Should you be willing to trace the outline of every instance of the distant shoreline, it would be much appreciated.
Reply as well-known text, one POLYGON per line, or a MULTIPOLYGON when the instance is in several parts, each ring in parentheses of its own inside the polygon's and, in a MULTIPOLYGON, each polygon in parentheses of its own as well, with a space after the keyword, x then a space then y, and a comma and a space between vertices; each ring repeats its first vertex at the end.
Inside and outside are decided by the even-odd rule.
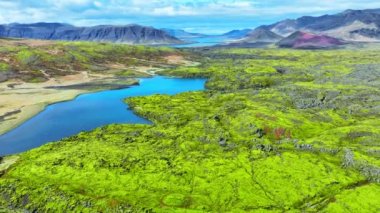
POLYGON ((48 105, 71 100, 82 94, 105 90, 124 88, 139 84, 137 79, 129 79, 121 81, 117 78, 111 79, 113 80, 108 79, 101 81, 97 78, 89 80, 83 80, 82 83, 68 84, 51 84, 46 86, 47 83, 41 83, 33 84, 34 88, 28 88, 32 85, 29 83, 23 83, 15 88, 4 90, 5 84, 9 86, 9 82, 0 83, 0 98, 7 100, 8 106, 0 106, 0 112, 2 120, 0 120, 0 135, 3 135, 17 127, 45 109, 48 105), (19 108, 13 108, 14 105, 24 98, 27 98, 28 94, 28 89, 33 89, 33 98, 26 104, 19 108), (90 84, 94 87, 80 88, 75 88, 76 87, 82 84, 90 84), (74 88, 64 89, 66 87, 74 87, 74 88))

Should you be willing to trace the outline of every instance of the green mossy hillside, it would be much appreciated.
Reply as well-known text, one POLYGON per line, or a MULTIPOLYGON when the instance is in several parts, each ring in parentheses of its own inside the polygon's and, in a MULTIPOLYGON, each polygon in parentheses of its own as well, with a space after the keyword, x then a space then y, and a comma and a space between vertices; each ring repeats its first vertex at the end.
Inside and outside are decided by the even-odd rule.
POLYGON ((0 206, 20 210, 58 212, 278 212, 378 212, 380 208, 380 148, 380 64, 380 50, 354 50, 313 51, 266 49, 213 49, 209 50, 188 50, 188 54, 203 63, 196 67, 181 67, 161 72, 167 75, 185 77, 207 77, 207 91, 189 92, 172 96, 162 95, 129 98, 125 101, 138 114, 151 120, 155 125, 112 125, 103 127, 52 143, 19 155, 19 160, 4 173, 0 180, 0 206))

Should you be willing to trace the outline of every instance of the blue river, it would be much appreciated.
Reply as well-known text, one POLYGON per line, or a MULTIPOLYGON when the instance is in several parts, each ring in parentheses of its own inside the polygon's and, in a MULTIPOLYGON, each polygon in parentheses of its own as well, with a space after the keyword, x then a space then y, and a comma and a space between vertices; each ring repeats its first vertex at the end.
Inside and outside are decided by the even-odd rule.
POLYGON ((128 105, 124 103, 124 99, 129 97, 150 95, 155 94, 167 94, 171 95, 183 92, 190 91, 204 90, 204 87, 206 79, 192 79, 170 78, 160 76, 156 76, 152 78, 144 78, 140 79, 140 85, 118 90, 110 90, 85 94, 81 95, 74 99, 69 101, 56 103, 48 106, 41 112, 16 128, 0 136, 0 156, 3 156, 23 152, 40 146, 46 143, 55 141, 80 133, 78 132, 87 131, 106 125, 116 123, 121 124, 151 124, 151 122, 143 118, 136 115, 132 110, 128 109, 128 105))

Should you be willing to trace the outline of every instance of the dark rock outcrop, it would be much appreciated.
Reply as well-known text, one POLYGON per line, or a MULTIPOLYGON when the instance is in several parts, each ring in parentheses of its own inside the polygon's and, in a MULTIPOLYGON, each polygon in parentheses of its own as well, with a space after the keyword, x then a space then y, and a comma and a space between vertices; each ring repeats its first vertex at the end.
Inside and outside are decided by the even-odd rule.
POLYGON ((380 40, 380 29, 369 29, 361 28, 363 29, 359 29, 351 31, 350 32, 351 35, 358 35, 372 39, 380 40))

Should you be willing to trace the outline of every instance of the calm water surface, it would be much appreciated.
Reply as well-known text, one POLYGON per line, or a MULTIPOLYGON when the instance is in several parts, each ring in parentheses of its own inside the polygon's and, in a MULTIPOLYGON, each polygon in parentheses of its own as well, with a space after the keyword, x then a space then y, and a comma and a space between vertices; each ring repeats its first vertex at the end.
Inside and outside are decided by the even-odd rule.
POLYGON ((222 44, 229 41, 229 39, 225 37, 221 36, 209 36, 207 37, 192 38, 186 40, 194 43, 185 44, 173 45, 173 47, 180 48, 184 48, 201 47, 205 47, 217 45, 222 44))
POLYGON ((42 145, 46 143, 59 140, 66 137, 74 135, 82 131, 86 131, 109 124, 118 123, 143 124, 150 124, 150 121, 138 116, 128 109, 128 105, 122 101, 128 97, 152 95, 153 94, 176 94, 182 92, 200 90, 204 90, 205 79, 190 79, 168 78, 160 76, 155 76, 157 77, 140 79, 140 85, 120 90, 110 90, 99 92, 80 95, 75 99, 70 101, 62 102, 50 105, 43 111, 13 130, 0 136, 0 156, 23 152, 42 145))

